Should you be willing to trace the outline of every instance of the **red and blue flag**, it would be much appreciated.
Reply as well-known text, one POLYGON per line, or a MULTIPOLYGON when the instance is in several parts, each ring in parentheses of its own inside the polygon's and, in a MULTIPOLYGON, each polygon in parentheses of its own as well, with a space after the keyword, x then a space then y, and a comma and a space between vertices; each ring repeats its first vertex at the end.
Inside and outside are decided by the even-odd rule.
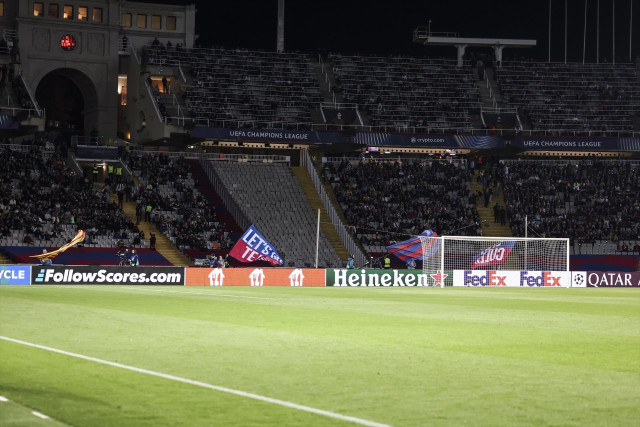
POLYGON ((230 251, 229 255, 241 262, 246 263, 250 263, 256 261, 267 261, 274 265, 283 265, 283 261, 276 250, 252 224, 245 232, 230 251))
POLYGON ((429 229, 424 231, 419 235, 402 242, 386 247, 387 251, 393 254, 403 261, 409 258, 413 258, 417 260, 425 260, 435 255, 439 248, 440 243, 436 233, 429 229), (423 249, 422 240, 425 240, 424 251, 423 249))
POLYGON ((513 248, 516 241, 504 241, 484 250, 474 257, 471 264, 471 269, 484 269, 480 267, 501 265, 505 262, 513 248))

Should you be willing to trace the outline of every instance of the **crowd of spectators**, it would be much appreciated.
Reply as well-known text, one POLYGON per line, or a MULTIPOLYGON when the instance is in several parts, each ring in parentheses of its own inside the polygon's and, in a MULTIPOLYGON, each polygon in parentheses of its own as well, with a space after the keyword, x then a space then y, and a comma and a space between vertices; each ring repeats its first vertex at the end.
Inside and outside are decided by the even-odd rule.
POLYGON ((319 85, 314 76, 308 55, 292 52, 251 51, 242 49, 206 48, 178 49, 157 44, 145 47, 145 56, 150 65, 189 66, 195 85, 185 87, 181 94, 189 112, 196 123, 214 127, 310 129, 312 125, 311 112, 321 101, 319 85))
POLYGON ((511 161, 499 163, 502 170, 504 193, 508 216, 515 237, 524 237, 525 215, 529 222, 530 237, 568 237, 578 243, 601 241, 619 242, 632 249, 640 236, 640 163, 631 161, 584 160, 580 161, 511 161))
POLYGON ((528 119, 533 130, 549 132, 555 135, 564 135, 576 133, 597 136, 618 136, 619 132, 627 133, 633 131, 633 116, 640 114, 640 86, 637 68, 632 64, 569 64, 549 63, 530 61, 504 62, 501 67, 495 69, 494 74, 504 101, 510 106, 518 108, 523 120, 528 119))
POLYGON ((11 237, 13 229, 19 231, 23 243, 35 243, 39 241, 50 241, 55 238, 62 237, 70 226, 74 232, 78 229, 84 229, 89 235, 86 244, 99 236, 110 237, 123 231, 132 229, 133 225, 115 203, 110 202, 107 190, 96 186, 88 176, 83 176, 67 166, 59 151, 48 150, 37 145, 32 145, 20 150, 6 146, 2 148, 0 159, 4 167, 0 171, 0 231, 2 237, 11 237))
POLYGON ((370 57, 358 55, 331 54, 330 57, 339 91, 347 102, 356 103, 368 116, 372 121, 374 126, 389 128, 399 132, 448 132, 457 133, 468 130, 472 127, 471 116, 479 114, 480 100, 474 69, 468 66, 458 67, 455 60, 407 57, 370 57))
POLYGON ((321 174, 323 179, 330 183, 350 228, 363 245, 377 247, 386 246, 420 233, 426 229, 433 229, 437 234, 480 235, 480 221, 475 205, 475 198, 470 189, 470 172, 462 162, 428 159, 386 160, 374 160, 368 159, 346 160, 324 163, 321 174))
POLYGON ((139 178, 137 213, 138 221, 153 222, 159 230, 173 241, 179 248, 186 249, 194 248, 205 252, 214 249, 230 249, 232 244, 226 224, 219 220, 214 206, 209 205, 204 197, 197 189, 191 174, 189 163, 182 156, 170 157, 166 154, 150 153, 135 153, 130 156, 129 165, 139 178))

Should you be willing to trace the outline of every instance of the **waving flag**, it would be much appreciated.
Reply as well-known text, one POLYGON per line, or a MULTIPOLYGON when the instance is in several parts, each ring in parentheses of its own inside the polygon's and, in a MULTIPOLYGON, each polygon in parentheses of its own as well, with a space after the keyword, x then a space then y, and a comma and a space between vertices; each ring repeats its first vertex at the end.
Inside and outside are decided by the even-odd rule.
POLYGON ((82 230, 78 230, 77 235, 68 243, 64 245, 58 249, 53 251, 41 254, 29 256, 32 257, 37 258, 41 260, 47 261, 51 260, 57 256, 58 254, 63 252, 70 247, 84 240, 86 232, 82 230))
POLYGON ((439 239, 437 239, 437 234, 431 230, 425 230, 419 235, 402 242, 386 247, 387 251, 395 255, 403 261, 410 257, 419 260, 423 260, 428 259, 434 255, 439 249, 439 239), (425 241, 424 253, 423 251, 422 240, 425 241))
POLYGON ((275 249, 252 224, 234 246, 229 254, 238 261, 246 263, 257 261, 267 261, 274 265, 283 264, 283 261, 275 249))
POLYGON ((514 246, 515 241, 504 241, 484 250, 474 257, 471 265, 471 269, 483 269, 481 267, 501 265, 505 262, 514 246))

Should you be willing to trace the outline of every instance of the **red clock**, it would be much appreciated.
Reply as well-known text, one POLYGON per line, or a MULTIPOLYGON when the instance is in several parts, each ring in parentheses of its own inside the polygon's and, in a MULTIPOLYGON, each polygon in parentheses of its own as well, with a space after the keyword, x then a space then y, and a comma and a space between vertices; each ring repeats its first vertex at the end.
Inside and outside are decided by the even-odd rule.
POLYGON ((76 46, 76 41, 75 39, 72 35, 68 34, 64 34, 60 39, 60 47, 64 50, 69 51, 73 50, 76 46))

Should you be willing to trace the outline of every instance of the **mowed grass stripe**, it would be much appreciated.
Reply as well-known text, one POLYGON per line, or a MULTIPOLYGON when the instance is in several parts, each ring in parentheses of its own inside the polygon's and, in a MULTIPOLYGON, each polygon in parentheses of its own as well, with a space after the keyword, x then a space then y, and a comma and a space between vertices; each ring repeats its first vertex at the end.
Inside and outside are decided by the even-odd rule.
MULTIPOLYGON (((394 424, 416 425, 434 421, 478 424, 535 422, 569 424, 597 419, 604 413, 615 412, 614 420, 627 421, 639 415, 629 396, 638 395, 637 338, 638 316, 617 315, 613 304, 586 304, 594 313, 573 313, 571 306, 592 295, 578 294, 567 312, 546 309, 536 298, 569 297, 572 290, 516 290, 515 297, 531 301, 510 305, 504 293, 491 290, 405 289, 250 289, 252 293, 269 296, 269 301, 216 301, 205 296, 135 295, 122 292, 64 291, 52 289, 45 292, 12 291, 9 319, 32 308, 34 313, 28 327, 20 328, 20 322, 9 322, 30 341, 50 343, 53 336, 67 349, 236 388, 394 424), (593 317, 614 319, 620 333, 611 335, 598 329, 593 317), (77 324, 75 339, 55 336, 59 324, 77 324), (488 307, 468 305, 469 299, 488 300, 488 307), (594 326, 594 330, 579 328, 581 318, 594 326), (498 308, 491 295, 504 300, 498 308), (102 330, 101 341, 91 337, 102 330), (26 301, 15 294, 30 294, 26 301), (443 318, 447 313, 458 320, 443 318)), ((627 299, 638 308, 638 293, 616 293, 610 298, 627 299)), ((611 293, 599 290, 594 290, 606 300, 611 293)))
MULTIPOLYGON (((58 349, 15 339, 8 337, 0 336, 0 340, 3 340, 18 344, 83 360, 135 372, 185 384, 225 393, 285 407, 339 420, 372 427, 386 427, 388 425, 367 420, 335 413, 294 403, 242 391, 219 386, 199 381, 145 369, 105 360, 81 354, 73 353, 58 349)), ((41 413, 35 415, 45 418, 41 413)))

